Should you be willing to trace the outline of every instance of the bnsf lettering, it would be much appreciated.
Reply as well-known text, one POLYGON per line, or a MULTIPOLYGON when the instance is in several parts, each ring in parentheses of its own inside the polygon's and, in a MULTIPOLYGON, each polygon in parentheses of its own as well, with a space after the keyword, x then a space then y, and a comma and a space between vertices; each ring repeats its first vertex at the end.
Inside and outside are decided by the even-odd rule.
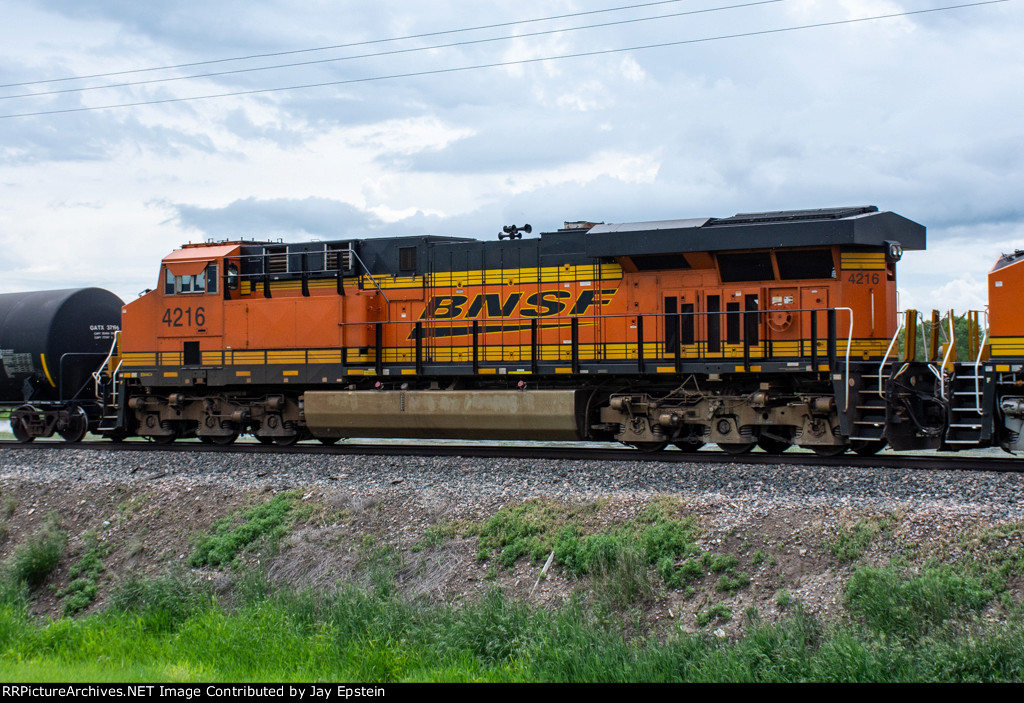
POLYGON ((506 300, 502 303, 499 294, 484 294, 476 296, 467 313, 467 317, 472 318, 477 318, 486 303, 487 317, 509 317, 516 308, 522 296, 522 293, 511 293, 506 300))
POLYGON ((424 313, 423 317, 430 319, 453 319, 458 317, 462 314, 463 308, 468 299, 467 296, 455 295, 453 296, 444 296, 434 297, 428 305, 424 313))
POLYGON ((604 306, 609 304, 617 289, 604 289, 599 291, 592 289, 582 290, 574 301, 571 291, 555 289, 531 294, 524 299, 524 294, 519 292, 512 293, 503 299, 500 294, 479 294, 472 298, 462 295, 448 295, 434 296, 427 304, 420 318, 428 320, 488 318, 530 317, 545 317, 563 314, 567 311, 571 315, 582 315, 596 305, 604 306), (598 301, 598 292, 601 297, 598 301))
POLYGON ((564 311, 567 305, 558 299, 571 299, 572 295, 569 291, 559 290, 545 291, 533 294, 527 299, 527 304, 534 307, 536 309, 524 309, 520 310, 520 315, 526 317, 539 317, 556 315, 564 311))

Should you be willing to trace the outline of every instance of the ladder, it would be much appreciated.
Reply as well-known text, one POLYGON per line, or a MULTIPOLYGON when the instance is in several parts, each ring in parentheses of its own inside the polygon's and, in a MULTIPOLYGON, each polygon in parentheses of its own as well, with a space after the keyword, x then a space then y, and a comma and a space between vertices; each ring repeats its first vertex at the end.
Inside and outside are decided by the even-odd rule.
POLYGON ((886 400, 881 389, 892 370, 892 362, 887 359, 879 367, 870 369, 872 372, 861 375, 862 383, 855 396, 854 417, 851 428, 850 441, 855 442, 878 442, 883 440, 886 426, 886 400))
POLYGON ((953 447, 978 446, 983 438, 985 412, 983 408, 983 397, 985 380, 977 366, 970 364, 963 364, 950 384, 949 400, 950 412, 949 423, 944 443, 953 447))

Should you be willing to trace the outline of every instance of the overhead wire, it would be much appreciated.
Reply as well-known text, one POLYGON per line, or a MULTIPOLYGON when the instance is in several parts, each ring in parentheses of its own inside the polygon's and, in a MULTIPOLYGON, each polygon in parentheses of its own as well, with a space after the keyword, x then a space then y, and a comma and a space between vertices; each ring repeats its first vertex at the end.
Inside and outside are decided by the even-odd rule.
POLYGON ((606 13, 678 3, 686 0, 657 0, 651 2, 522 20, 517 20, 471 27, 427 32, 396 37, 384 38, 309 48, 264 53, 191 62, 164 66, 133 69, 103 73, 4 84, 0 84, 0 88, 16 87, 68 81, 93 79, 156 71, 170 70, 222 63, 316 52, 425 38, 521 25, 606 13))
POLYGON ((175 103, 280 92, 427 76, 570 59, 605 55, 703 43, 725 40, 777 34, 934 13, 1004 3, 1011 0, 984 0, 977 2, 967 3, 895 13, 770 29, 627 47, 579 52, 559 55, 420 71, 269 88, 261 88, 198 96, 168 98, 108 105, 72 108, 0 115, 0 119, 53 115, 175 103))
POLYGON ((756 0, 746 3, 638 18, 633 18, 602 23, 546 30, 521 34, 470 40, 429 46, 400 49, 341 57, 335 57, 267 66, 244 68, 183 76, 176 76, 94 86, 88 86, 40 92, 0 96, 0 100, 38 97, 128 87, 223 76, 299 67, 378 57, 420 52, 515 40, 562 33, 668 19, 778 3, 787 0, 756 0))

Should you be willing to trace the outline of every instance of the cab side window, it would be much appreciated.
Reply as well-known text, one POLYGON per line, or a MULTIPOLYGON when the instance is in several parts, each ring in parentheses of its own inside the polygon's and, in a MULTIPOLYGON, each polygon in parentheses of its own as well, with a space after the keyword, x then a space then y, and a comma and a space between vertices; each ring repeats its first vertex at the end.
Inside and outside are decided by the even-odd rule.
POLYGON ((165 268, 164 287, 164 295, 170 295, 189 294, 216 293, 218 289, 218 265, 210 262, 199 274, 175 276, 169 268, 165 268))

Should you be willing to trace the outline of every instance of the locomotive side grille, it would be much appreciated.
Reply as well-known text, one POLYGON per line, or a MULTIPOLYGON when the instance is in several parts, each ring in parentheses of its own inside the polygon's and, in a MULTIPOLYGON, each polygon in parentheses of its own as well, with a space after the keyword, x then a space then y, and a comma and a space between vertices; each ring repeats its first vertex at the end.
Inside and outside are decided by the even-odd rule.
POLYGON ((288 261, 287 248, 283 247, 276 247, 272 248, 268 247, 265 251, 267 258, 267 272, 273 274, 288 273, 288 261))
POLYGON ((325 257, 325 270, 330 271, 337 271, 338 267, 339 256, 341 260, 341 270, 346 271, 352 269, 352 255, 351 250, 347 245, 342 248, 328 246, 325 257))

